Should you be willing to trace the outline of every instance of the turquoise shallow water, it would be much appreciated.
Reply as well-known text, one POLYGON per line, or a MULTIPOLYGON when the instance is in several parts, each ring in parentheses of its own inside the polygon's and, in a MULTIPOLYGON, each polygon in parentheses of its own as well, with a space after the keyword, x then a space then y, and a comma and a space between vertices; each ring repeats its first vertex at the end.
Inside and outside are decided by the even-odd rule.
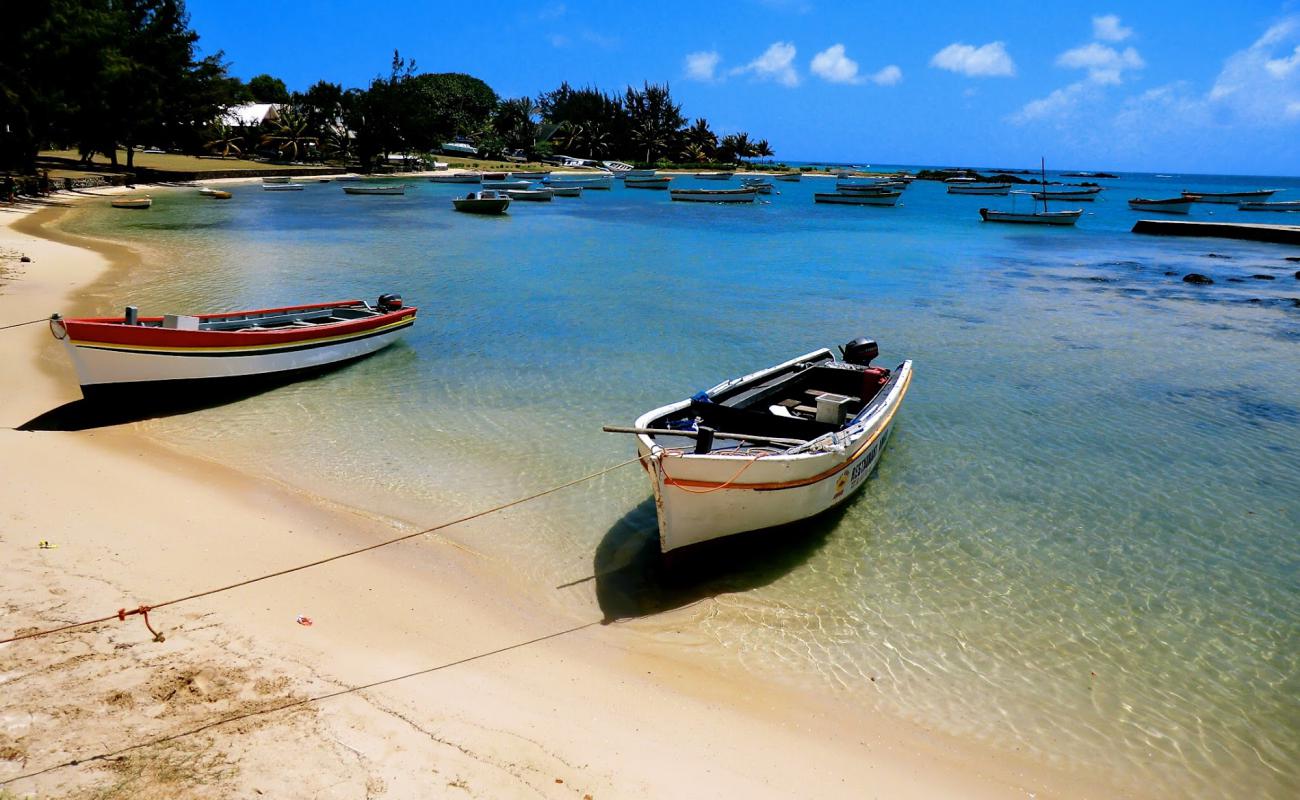
MULTIPOLYGON (((1074 230, 1039 230, 979 223, 979 206, 1009 207, 1010 199, 945 196, 942 185, 915 182, 897 209, 814 206, 815 180, 783 185, 768 205, 731 207, 671 203, 664 192, 617 190, 515 206, 500 220, 451 213, 449 199, 459 188, 414 182, 406 197, 345 197, 336 183, 281 194, 241 185, 230 202, 210 202, 186 190, 161 194, 145 214, 88 207, 65 221, 68 231, 135 241, 148 257, 124 286, 94 300, 107 312, 133 301, 146 313, 231 309, 400 292, 422 312, 406 342, 344 370, 214 409, 144 423, 149 432, 184 449, 220 453, 270 476, 424 525, 572 478, 631 456, 631 441, 598 432, 602 423, 628 423, 643 410, 760 366, 864 334, 880 340, 885 364, 913 358, 918 372, 882 466, 854 502, 833 518, 732 546, 682 575, 664 576, 645 557, 655 534, 647 480, 631 468, 450 535, 515 568, 546 602, 586 615, 641 616, 640 629, 684 653, 705 647, 774 680, 789 681, 1153 795, 1290 797, 1300 791, 1300 551, 1300 308, 1294 251, 1272 245, 1132 236, 1128 196, 1169 197, 1181 189, 1288 187, 1277 199, 1300 197, 1300 180, 1132 175, 1113 180, 1074 230), (680 612, 661 625, 652 612, 699 601, 683 635, 680 612), (1179 279, 1192 270, 1215 278, 1214 287, 1192 287, 1179 279)), ((1191 217, 1286 223, 1288 215, 1245 215, 1228 206, 1199 206, 1191 217)))

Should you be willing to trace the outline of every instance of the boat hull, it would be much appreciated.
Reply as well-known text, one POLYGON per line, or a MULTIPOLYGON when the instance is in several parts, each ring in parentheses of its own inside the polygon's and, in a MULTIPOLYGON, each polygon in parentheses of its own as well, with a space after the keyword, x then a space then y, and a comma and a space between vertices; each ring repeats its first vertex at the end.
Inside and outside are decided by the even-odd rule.
POLYGON ((347 194, 352 195, 380 195, 387 196, 404 195, 405 191, 405 186, 398 186, 394 187, 343 187, 343 191, 347 194))
POLYGON ((469 199, 459 198, 452 201, 454 209, 459 212, 486 215, 501 215, 506 213, 511 201, 508 197, 495 199, 469 199))
POLYGON ((800 182, 802 177, 801 173, 778 173, 771 176, 776 180, 791 182, 800 182))
POLYGON ((1012 184, 983 185, 985 186, 965 184, 947 184, 947 193, 954 195, 989 195, 1004 196, 1008 195, 1012 184))
POLYGON ((1050 201, 1093 202, 1100 190, 1094 191, 1064 192, 1032 192, 1031 194, 1034 200, 1041 201, 1045 198, 1050 201))
POLYGON ((416 309, 409 309, 374 320, 375 325, 346 325, 335 331, 322 327, 317 338, 242 345, 240 337, 251 338, 253 334, 234 333, 222 335, 221 346, 190 346, 169 344, 169 340, 192 332, 152 329, 137 343, 89 338, 75 320, 66 321, 67 336, 63 340, 78 375, 79 382, 86 397, 128 390, 134 391, 165 384, 189 387, 193 384, 267 378, 327 368, 337 364, 367 356, 397 341, 415 321, 416 309))
POLYGON ((565 187, 549 185, 552 194, 556 197, 580 197, 583 191, 582 187, 565 187))
POLYGON ((547 202, 551 201, 554 195, 554 191, 550 189, 531 189, 527 190, 507 190, 507 195, 513 200, 529 202, 547 202))
POLYGON ((458 174, 454 175, 441 175, 428 177, 428 181, 432 183, 449 184, 480 184, 482 180, 481 176, 476 174, 458 174))
MULTIPOLYGON (((897 412, 910 385, 912 370, 911 361, 903 363, 882 391, 885 400, 864 419, 839 435, 837 447, 821 452, 771 455, 759 458, 743 455, 679 453, 663 449, 647 436, 638 436, 638 449, 651 478, 658 515, 661 552, 666 552, 722 537, 788 524, 820 514, 848 500, 866 481, 876 467, 890 437, 897 412)), ((672 406, 646 413, 636 424, 640 427, 663 415, 672 406)))
POLYGON ((1021 213, 996 211, 982 208, 980 212, 981 218, 987 222, 1065 226, 1073 226, 1082 214, 1082 209, 1069 211, 1053 212, 1021 213))
POLYGON ((704 172, 702 173, 695 173, 693 177, 700 180, 716 180, 725 181, 729 180, 734 176, 734 172, 704 172))
POLYGON ((677 190, 670 190, 671 200, 681 202, 720 203, 736 204, 741 203, 753 203, 756 198, 757 192, 753 190, 723 190, 719 191, 699 190, 677 190))
POLYGON ((1227 193, 1183 192, 1183 196, 1194 202, 1237 205, 1241 202, 1256 202, 1265 200, 1273 195, 1276 190, 1258 190, 1249 192, 1227 193))
POLYGON ((580 188, 592 190, 612 190, 614 181, 612 176, 607 177, 587 178, 560 178, 552 177, 546 181, 546 186, 562 188, 580 188))
POLYGON ((901 193, 896 192, 864 193, 814 193, 814 203, 829 204, 888 206, 896 206, 901 193))
POLYGON ((1300 201, 1282 201, 1274 202, 1252 201, 1243 201, 1238 204, 1239 210, 1246 211, 1298 212, 1300 212, 1300 201))
POLYGON ((1192 200, 1181 199, 1173 201, 1164 201, 1144 202, 1140 200, 1129 200, 1130 209, 1138 211, 1158 213, 1181 214, 1188 214, 1192 204, 1192 200))
POLYGON ((629 177, 624 182, 625 188, 632 189, 665 190, 669 188, 672 179, 666 177, 662 178, 655 177, 651 178, 637 178, 629 177))

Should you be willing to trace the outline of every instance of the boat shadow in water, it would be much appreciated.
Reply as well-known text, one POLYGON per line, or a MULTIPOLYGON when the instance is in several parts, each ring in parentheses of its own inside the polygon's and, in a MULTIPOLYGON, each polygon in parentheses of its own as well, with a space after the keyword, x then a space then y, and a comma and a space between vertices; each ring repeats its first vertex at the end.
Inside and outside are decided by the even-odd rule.
POLYGON ((660 554, 654 499, 648 498, 613 525, 596 548, 594 562, 597 600, 606 622, 653 615, 722 594, 741 592, 770 584, 806 562, 820 549, 843 517, 847 502, 815 517, 778 527, 731 536, 660 554))
POLYGON ((245 399, 303 378, 299 377, 274 382, 243 383, 209 388, 202 391, 135 393, 122 392, 102 394, 69 402, 45 412, 17 427, 20 431, 79 431, 183 414, 211 408, 245 399))

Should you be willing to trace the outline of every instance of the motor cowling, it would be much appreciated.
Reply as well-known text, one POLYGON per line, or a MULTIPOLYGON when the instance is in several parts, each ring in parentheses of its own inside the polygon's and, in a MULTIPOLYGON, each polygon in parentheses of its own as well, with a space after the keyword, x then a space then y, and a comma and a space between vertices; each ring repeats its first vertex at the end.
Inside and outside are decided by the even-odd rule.
POLYGON ((403 300, 400 294, 392 293, 387 293, 379 296, 377 300, 377 306, 380 311, 385 312, 390 312, 398 310, 403 307, 403 300))
POLYGON ((860 337, 849 342, 842 347, 843 359, 847 363, 864 366, 870 366, 872 360, 880 355, 877 343, 871 339, 860 337))

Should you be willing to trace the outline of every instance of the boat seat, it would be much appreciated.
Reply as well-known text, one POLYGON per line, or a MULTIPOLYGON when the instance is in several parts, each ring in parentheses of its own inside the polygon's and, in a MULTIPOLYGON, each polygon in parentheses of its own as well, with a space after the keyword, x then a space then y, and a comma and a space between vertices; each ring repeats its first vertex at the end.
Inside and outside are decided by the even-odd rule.
MULTIPOLYGON (((842 394, 838 392, 831 392, 814 389, 809 389, 804 392, 815 399, 823 395, 830 394, 842 394)), ((860 402, 860 398, 852 396, 848 397, 849 402, 855 403, 860 402)))

